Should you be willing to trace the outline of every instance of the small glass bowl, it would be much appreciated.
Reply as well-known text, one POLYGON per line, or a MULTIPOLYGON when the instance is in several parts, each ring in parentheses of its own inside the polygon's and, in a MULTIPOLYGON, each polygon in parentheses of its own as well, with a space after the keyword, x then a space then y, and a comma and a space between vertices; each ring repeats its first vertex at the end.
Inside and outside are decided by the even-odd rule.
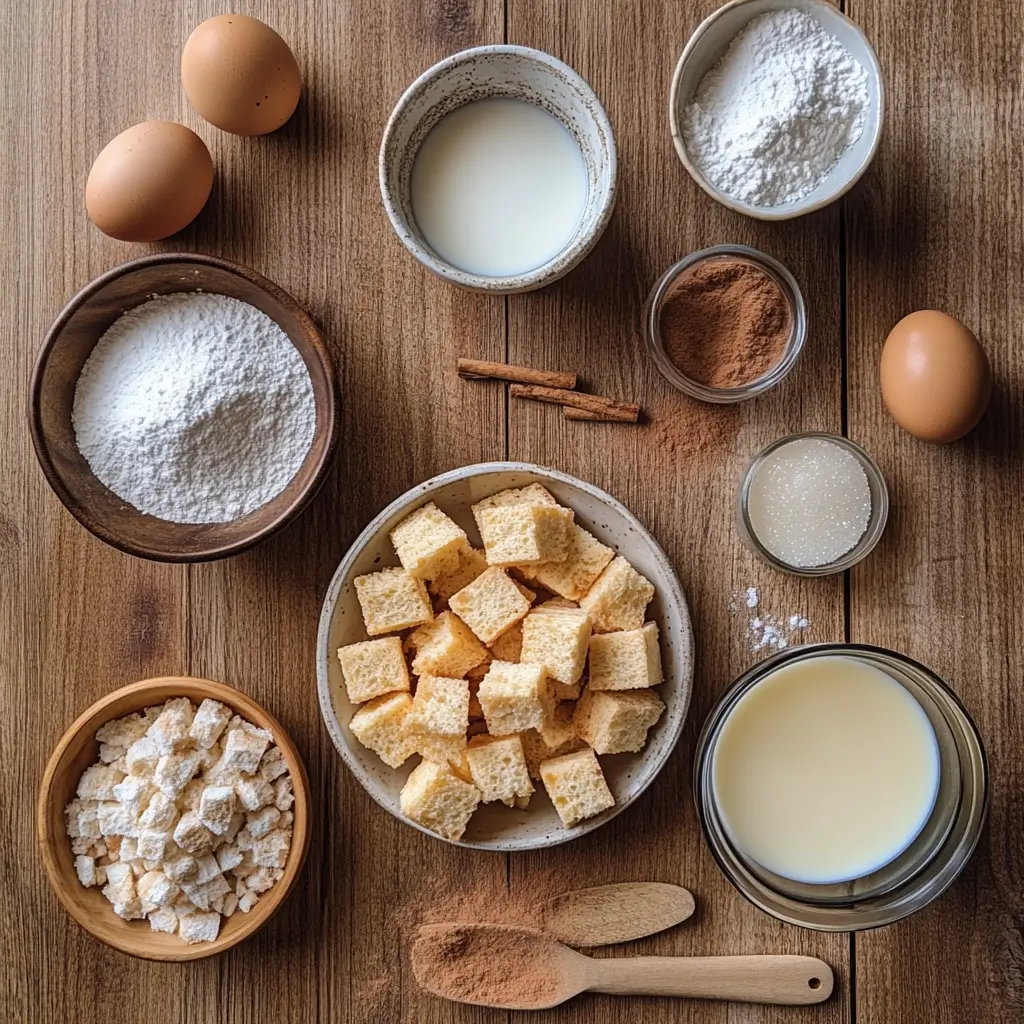
POLYGON ((894 923, 932 902, 954 882, 976 848, 987 811, 987 763, 980 737, 966 710, 949 687, 927 668, 899 653, 866 645, 832 643, 790 648, 756 665, 738 678, 708 716, 696 745, 694 778, 695 800, 701 825, 712 853, 731 883, 754 905, 784 922, 821 931, 858 931, 894 923), (713 787, 712 766, 717 742, 731 711, 745 694, 778 668, 793 662, 838 655, 878 668, 907 689, 926 713, 938 740, 940 767, 939 793, 930 817, 914 842, 894 860, 864 878, 833 884, 804 884, 774 874, 744 855, 730 840, 720 816, 713 787))
POLYGON ((736 525, 742 541, 759 558, 783 572, 806 577, 818 577, 845 571, 865 558, 874 548, 882 536, 887 521, 889 505, 888 489, 880 468, 866 450, 848 438, 823 432, 804 432, 784 437, 767 446, 752 459, 744 472, 737 495, 736 512, 736 525), (872 506, 868 523, 863 535, 852 549, 835 561, 817 566, 798 567, 788 564, 771 553, 756 536, 750 521, 748 506, 749 492, 756 473, 767 457, 780 448, 792 442, 807 439, 822 439, 827 440, 850 452, 858 460, 868 480, 872 506))
POLYGON ((643 310, 643 330, 648 349, 663 377, 677 389, 699 400, 716 404, 730 404, 754 398, 779 384, 793 368, 803 348, 807 332, 806 308, 799 286, 789 271, 775 259, 753 248, 736 244, 725 244, 697 251, 687 256, 666 270, 651 291, 643 310), (789 305, 791 316, 791 334, 781 358, 762 375, 738 387, 732 388, 712 388, 685 375, 670 359, 665 349, 660 328, 661 308, 672 282, 681 274, 704 260, 743 260, 756 266, 770 276, 779 286, 789 305))

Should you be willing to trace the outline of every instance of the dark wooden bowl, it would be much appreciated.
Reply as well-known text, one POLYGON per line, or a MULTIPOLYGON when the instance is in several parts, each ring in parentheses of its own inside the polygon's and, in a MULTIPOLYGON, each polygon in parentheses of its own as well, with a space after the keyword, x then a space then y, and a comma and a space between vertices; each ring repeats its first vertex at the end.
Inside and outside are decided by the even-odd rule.
POLYGON ((29 420, 35 452, 50 486, 75 518, 98 538, 132 555, 166 562, 201 562, 226 557, 259 543, 293 519, 312 498, 325 477, 336 441, 339 403, 333 366, 321 334, 307 313, 283 290, 251 269, 215 257, 189 253, 148 255, 117 266, 88 284, 64 307, 47 334, 33 372, 30 391, 29 420), (295 344, 310 374, 316 406, 315 436, 305 461, 283 492, 267 504, 240 519, 224 524, 176 524, 142 513, 118 497, 97 479, 76 446, 71 415, 77 379, 95 344, 116 319, 151 296, 192 290, 224 294, 251 304, 272 318, 295 344))

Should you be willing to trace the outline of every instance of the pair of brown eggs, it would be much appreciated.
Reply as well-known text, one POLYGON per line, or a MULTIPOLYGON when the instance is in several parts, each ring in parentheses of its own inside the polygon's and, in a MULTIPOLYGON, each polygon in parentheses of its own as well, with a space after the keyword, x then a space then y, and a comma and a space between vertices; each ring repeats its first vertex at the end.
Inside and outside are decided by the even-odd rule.
MULTIPOLYGON (((182 230, 199 214, 211 192, 214 172, 211 154, 201 138, 184 125, 168 121, 147 121, 126 130, 109 142, 93 163, 86 186, 85 199, 88 216, 103 233, 120 240, 136 242, 156 241, 182 230)), ((190 104, 207 122, 227 132, 245 136, 266 134, 280 128, 292 115, 300 98, 301 78, 296 59, 282 37, 262 21, 242 15, 228 13, 203 22, 191 33, 181 56, 181 81, 190 104)))

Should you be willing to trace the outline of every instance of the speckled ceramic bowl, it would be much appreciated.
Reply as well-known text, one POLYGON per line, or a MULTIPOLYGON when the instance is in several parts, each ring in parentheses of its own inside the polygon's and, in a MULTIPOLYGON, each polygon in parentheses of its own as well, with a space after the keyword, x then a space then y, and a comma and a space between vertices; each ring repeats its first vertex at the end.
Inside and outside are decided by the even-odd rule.
POLYGON ((558 501, 574 510, 577 522, 630 561, 657 588, 647 616, 658 624, 665 680, 658 690, 667 708, 649 734, 647 746, 639 753, 601 756, 600 761, 617 805, 569 830, 564 828, 540 783, 526 810, 508 808, 499 803, 481 804, 458 846, 507 852, 550 847, 593 831, 622 811, 640 796, 665 764, 680 735, 689 709, 693 671, 693 639, 687 602, 673 568, 659 544, 621 503, 591 484, 548 468, 522 463, 493 463, 468 466, 437 476, 411 489, 380 512, 358 537, 339 565, 325 598, 319 626, 317 660, 318 690, 322 715, 335 746, 350 769, 374 800, 390 813, 419 829, 400 813, 399 793, 419 757, 410 758, 401 769, 391 769, 352 736, 348 724, 357 707, 349 701, 336 652, 340 646, 368 640, 353 584, 354 577, 399 564, 389 538, 390 531, 415 509, 432 500, 465 529, 476 546, 480 539, 469 507, 484 497, 505 489, 540 482, 558 501))
POLYGON ((389 219, 402 242, 427 269, 453 283, 483 292, 508 294, 538 289, 560 278, 579 264, 599 240, 613 212, 616 190, 616 149, 609 119, 592 89, 572 68, 542 51, 514 45, 492 45, 473 48, 450 56, 424 72, 401 96, 387 124, 380 150, 379 171, 381 194, 389 219), (416 154, 430 130, 447 114, 468 102, 493 97, 508 97, 534 103, 564 123, 580 146, 587 168, 589 192, 587 203, 575 233, 559 255, 529 272, 512 276, 490 277, 469 273, 454 266, 434 252, 419 230, 412 209, 410 181, 416 154))

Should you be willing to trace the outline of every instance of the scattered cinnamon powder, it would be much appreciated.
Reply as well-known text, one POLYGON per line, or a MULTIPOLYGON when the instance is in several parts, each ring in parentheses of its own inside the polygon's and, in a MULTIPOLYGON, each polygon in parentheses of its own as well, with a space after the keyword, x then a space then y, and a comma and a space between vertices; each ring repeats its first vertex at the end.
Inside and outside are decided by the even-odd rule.
POLYGON ((651 404, 649 415, 649 429, 656 443, 673 455, 688 456, 704 453, 730 452, 742 421, 740 406, 735 404, 711 405, 681 395, 662 405, 651 404))
POLYGON ((550 1005, 557 1000, 561 975, 551 959, 552 941, 535 929, 498 925, 433 924, 423 926, 413 946, 411 958, 414 975, 422 987, 442 997, 469 1003, 516 1008, 538 1008, 550 1005))
POLYGON ((792 330, 792 315, 786 298, 777 282, 761 268, 745 260, 725 257, 704 260, 680 274, 670 285, 661 305, 659 320, 662 339, 667 357, 688 377, 711 388, 735 388, 762 376, 782 357, 792 330))

